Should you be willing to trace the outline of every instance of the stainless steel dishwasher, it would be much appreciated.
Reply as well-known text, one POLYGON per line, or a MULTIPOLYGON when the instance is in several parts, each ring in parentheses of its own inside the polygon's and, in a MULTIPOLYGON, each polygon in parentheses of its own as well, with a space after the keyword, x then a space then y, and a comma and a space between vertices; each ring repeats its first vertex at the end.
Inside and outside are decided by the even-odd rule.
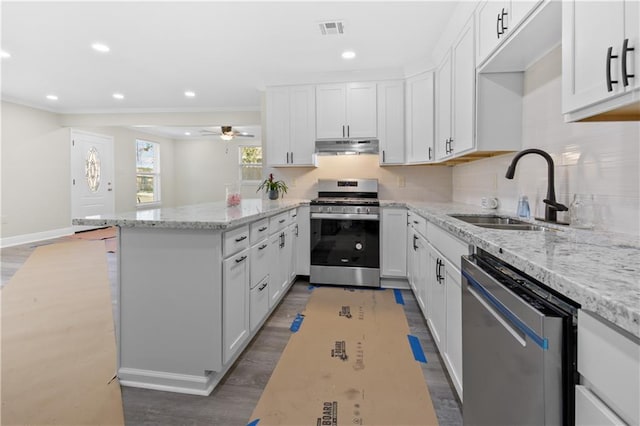
POLYGON ((463 387, 464 391, 463 420, 465 425, 574 425, 574 386, 577 382, 576 361, 576 329, 578 305, 486 252, 478 249, 476 253, 462 258, 463 387))

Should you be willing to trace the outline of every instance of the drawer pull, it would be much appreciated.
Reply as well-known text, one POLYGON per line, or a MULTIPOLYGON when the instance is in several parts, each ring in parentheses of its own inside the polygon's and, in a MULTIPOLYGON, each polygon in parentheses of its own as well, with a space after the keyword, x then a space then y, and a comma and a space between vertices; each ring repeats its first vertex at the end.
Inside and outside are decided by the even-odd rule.
POLYGON ((240 263, 248 258, 247 257, 246 255, 245 255, 241 257, 236 259, 235 260, 236 263, 240 263))
POLYGON ((262 291, 267 287, 268 283, 266 282, 260 286, 258 290, 261 291, 262 291))
POLYGON ((240 237, 235 239, 235 242, 239 242, 244 240, 248 237, 245 235, 244 235, 240 237))
POLYGON ((279 223, 283 223, 287 220, 286 219, 283 219, 279 220, 279 223))
POLYGON ((259 230, 257 231, 262 232, 268 229, 267 226, 264 226, 257 229, 259 230))
POLYGON ((262 245, 258 247, 258 250, 262 250, 266 248, 269 245, 265 243, 265 244, 262 245))

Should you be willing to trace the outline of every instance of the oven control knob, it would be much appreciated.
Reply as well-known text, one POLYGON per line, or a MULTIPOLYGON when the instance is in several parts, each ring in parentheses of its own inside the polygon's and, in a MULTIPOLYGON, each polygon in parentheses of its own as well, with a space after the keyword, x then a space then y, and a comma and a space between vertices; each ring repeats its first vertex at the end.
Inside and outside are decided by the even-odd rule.
POLYGON ((332 208, 331 207, 327 207, 327 212, 331 212, 332 208))
POLYGON ((342 212, 345 213, 346 213, 347 209, 346 207, 342 207, 342 212))
POLYGON ((362 243, 358 242, 357 242, 355 246, 356 250, 360 251, 360 249, 361 251, 363 247, 362 243))
POLYGON ((370 212, 370 208, 366 208, 366 213, 369 214, 370 212))
POLYGON ((356 213, 361 213, 361 208, 359 207, 357 208, 356 209, 356 213))

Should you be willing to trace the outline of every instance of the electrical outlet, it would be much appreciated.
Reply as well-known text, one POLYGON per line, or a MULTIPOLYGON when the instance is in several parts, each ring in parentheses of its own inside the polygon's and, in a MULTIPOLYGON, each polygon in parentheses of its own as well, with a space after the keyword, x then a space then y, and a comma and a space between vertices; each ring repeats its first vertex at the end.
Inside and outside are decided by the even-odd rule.
POLYGON ((397 183, 398 187, 405 187, 406 183, 405 177, 403 176, 398 176, 397 179, 397 183))

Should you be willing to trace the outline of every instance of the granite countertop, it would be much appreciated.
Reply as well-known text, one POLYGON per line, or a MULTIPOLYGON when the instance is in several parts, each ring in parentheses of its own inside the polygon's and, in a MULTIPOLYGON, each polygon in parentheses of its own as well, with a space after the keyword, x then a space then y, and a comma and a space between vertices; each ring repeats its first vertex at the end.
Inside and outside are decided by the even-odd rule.
MULTIPOLYGON (((482 249, 492 254, 579 303, 583 309, 593 312, 640 339, 640 238, 622 234, 572 229, 568 227, 533 221, 538 224, 556 229, 555 231, 518 231, 481 228, 453 218, 449 214, 497 214, 514 217, 513 212, 502 212, 464 204, 381 200, 381 206, 394 207, 406 207, 466 242, 482 249)), ((169 208, 156 208, 106 216, 80 218, 72 220, 74 225, 200 229, 225 229, 254 221, 302 205, 308 205, 310 201, 299 199, 282 199, 274 201, 258 199, 243 199, 239 206, 227 207, 225 202, 215 202, 169 208)))
POLYGON ((143 227, 185 229, 225 229, 254 221, 263 217, 267 217, 310 202, 308 200, 294 199, 280 199, 275 201, 259 199, 243 199, 238 206, 228 207, 224 201, 181 206, 177 207, 164 207, 145 209, 111 215, 89 216, 82 218, 74 218, 72 222, 75 225, 98 226, 143 227))
POLYGON ((536 224, 556 229, 549 231, 526 231, 500 230, 483 228, 452 218, 449 214, 496 214, 514 217, 513 211, 509 213, 462 204, 442 203, 381 201, 382 206, 399 206, 406 207, 461 239, 494 255, 580 304, 583 309, 593 312, 635 336, 640 338, 640 238, 624 234, 574 229, 566 226, 549 224, 532 220, 536 224))

